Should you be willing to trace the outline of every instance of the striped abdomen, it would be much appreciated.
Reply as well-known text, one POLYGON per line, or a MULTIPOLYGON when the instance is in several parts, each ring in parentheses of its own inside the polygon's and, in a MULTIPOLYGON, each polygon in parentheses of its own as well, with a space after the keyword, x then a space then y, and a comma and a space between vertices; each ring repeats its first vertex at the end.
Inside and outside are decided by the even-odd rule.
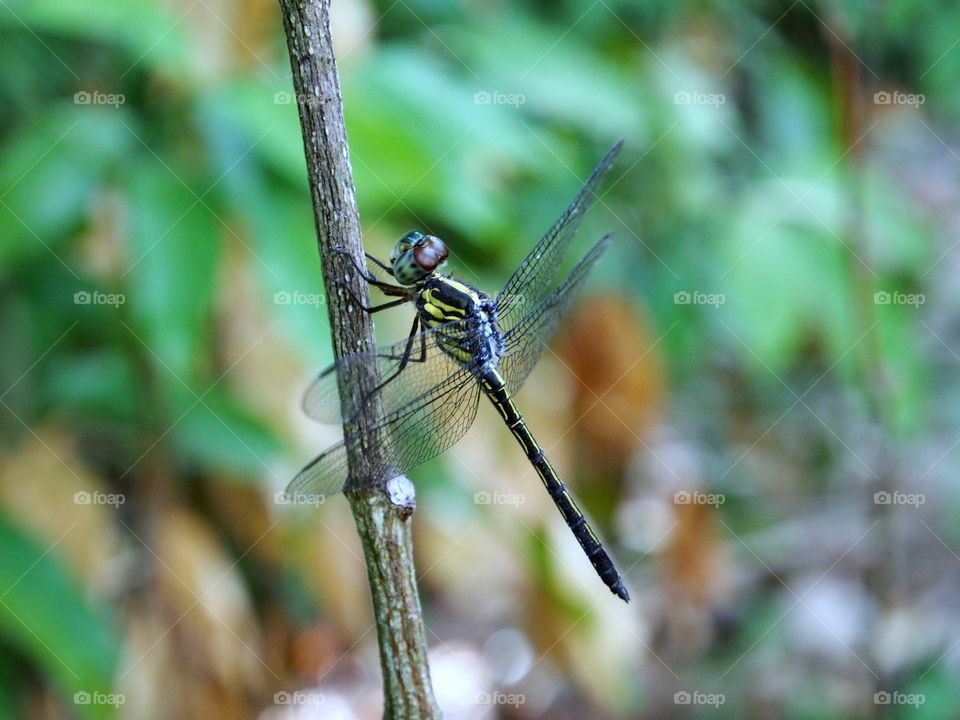
POLYGON ((567 488, 559 477, 530 431, 505 386, 503 378, 495 368, 488 368, 479 377, 483 391, 498 410, 541 478, 548 492, 600 577, 612 592, 628 602, 629 595, 615 566, 567 488))

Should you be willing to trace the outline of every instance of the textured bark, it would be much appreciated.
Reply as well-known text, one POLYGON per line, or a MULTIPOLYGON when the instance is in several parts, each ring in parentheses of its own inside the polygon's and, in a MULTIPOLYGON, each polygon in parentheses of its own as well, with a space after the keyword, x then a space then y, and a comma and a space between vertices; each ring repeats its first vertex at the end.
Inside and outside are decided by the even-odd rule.
MULTIPOLYGON (((300 118, 335 357, 376 347, 371 318, 351 305, 351 295, 369 305, 368 287, 352 264, 364 265, 360 228, 342 109, 342 101, 329 27, 329 0, 280 0, 300 118)), ((385 443, 390 439, 373 431, 383 412, 378 403, 366 403, 357 420, 344 430, 364 439, 349 452, 350 476, 347 494, 364 550, 377 628, 384 682, 385 718, 442 718, 433 694, 427 661, 425 633, 416 585, 411 536, 413 501, 409 480, 402 476, 386 481, 385 443)), ((357 367, 338 379, 344 417, 352 417, 360 399, 376 386, 374 367, 357 367)))

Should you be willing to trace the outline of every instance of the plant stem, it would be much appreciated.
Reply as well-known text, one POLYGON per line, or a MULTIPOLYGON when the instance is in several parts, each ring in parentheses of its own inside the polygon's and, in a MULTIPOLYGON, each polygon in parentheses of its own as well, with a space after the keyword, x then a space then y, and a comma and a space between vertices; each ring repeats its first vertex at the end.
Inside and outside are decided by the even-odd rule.
MULTIPOLYGON (((384 413, 379 403, 361 403, 377 385, 376 367, 353 367, 338 376, 343 417, 356 417, 344 430, 361 440, 348 446, 350 473, 347 495, 364 550, 370 584, 384 680, 384 718, 413 719, 442 717, 433 695, 428 666, 425 634, 416 583, 410 527, 414 505, 409 480, 402 475, 387 482, 386 444, 390 439, 376 430, 384 413)), ((342 99, 330 32, 330 0, 279 0, 291 64, 294 87, 300 118, 335 358, 376 348, 371 319, 357 307, 350 307, 352 296, 369 305, 367 284, 354 268, 365 265, 342 107, 342 99)))

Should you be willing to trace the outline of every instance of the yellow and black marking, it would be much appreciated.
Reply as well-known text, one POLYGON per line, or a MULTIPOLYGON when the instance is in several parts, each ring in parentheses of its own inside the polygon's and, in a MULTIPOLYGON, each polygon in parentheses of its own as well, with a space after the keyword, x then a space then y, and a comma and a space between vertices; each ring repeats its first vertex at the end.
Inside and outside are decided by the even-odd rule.
MULTIPOLYGON (((476 316, 484 298, 477 290, 462 282, 446 276, 434 275, 424 285, 417 296, 416 305, 419 316, 426 327, 430 328, 476 316)), ((459 337, 453 333, 444 338, 443 350, 462 363, 468 363, 474 360, 479 349, 472 335, 464 331, 459 337)))
POLYGON ((431 327, 441 324, 466 318, 468 314, 473 313, 476 307, 480 305, 482 298, 477 290, 457 280, 444 276, 437 275, 431 278, 420 292, 416 302, 418 311, 426 323, 431 327))
POLYGON ((625 601, 629 601, 629 595, 615 566, 567 488, 546 457, 542 448, 533 436, 512 398, 499 371, 491 368, 484 371, 479 377, 483 391, 497 409, 535 468, 548 492, 602 580, 611 590, 625 601))

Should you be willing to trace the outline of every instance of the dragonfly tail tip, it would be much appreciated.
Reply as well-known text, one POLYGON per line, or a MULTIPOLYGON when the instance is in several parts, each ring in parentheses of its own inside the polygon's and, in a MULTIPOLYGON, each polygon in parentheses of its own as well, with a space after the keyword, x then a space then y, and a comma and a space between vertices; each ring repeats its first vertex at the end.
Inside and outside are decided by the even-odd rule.
POLYGON ((624 602, 629 603, 630 601, 630 596, 623 583, 622 580, 618 580, 616 584, 610 590, 624 601, 624 602))

